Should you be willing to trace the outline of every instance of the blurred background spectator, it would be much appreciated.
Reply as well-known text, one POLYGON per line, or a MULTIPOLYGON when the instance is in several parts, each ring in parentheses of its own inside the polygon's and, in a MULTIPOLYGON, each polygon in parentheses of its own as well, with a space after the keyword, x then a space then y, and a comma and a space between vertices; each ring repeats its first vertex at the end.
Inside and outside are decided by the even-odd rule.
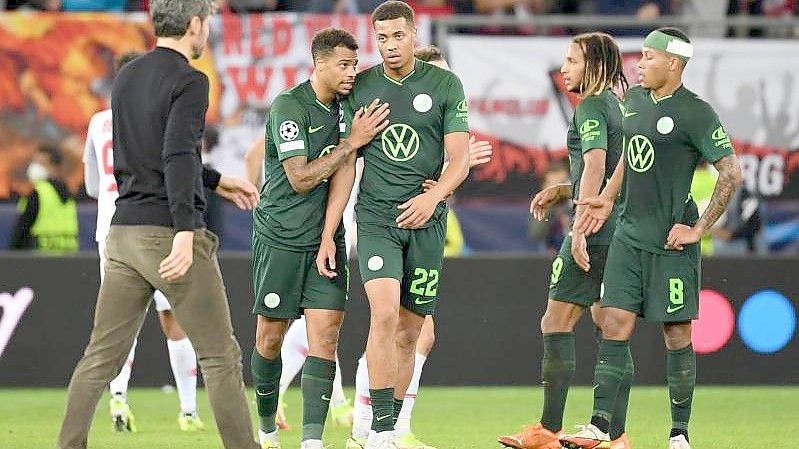
POLYGON ((19 250, 36 250, 61 253, 77 252, 79 248, 78 237, 78 218, 75 200, 62 178, 64 161, 63 156, 55 146, 44 145, 27 167, 27 177, 32 187, 30 194, 21 198, 18 204, 18 215, 11 239, 10 249, 19 250))

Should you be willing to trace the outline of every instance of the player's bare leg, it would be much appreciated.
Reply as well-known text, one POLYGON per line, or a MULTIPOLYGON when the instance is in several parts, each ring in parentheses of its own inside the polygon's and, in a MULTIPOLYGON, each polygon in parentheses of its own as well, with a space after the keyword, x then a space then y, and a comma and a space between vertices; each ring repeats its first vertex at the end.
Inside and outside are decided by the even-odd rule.
MULTIPOLYGON (((396 343, 398 369, 394 397, 394 413, 395 431, 398 449, 424 449, 431 448, 420 441, 411 433, 410 424, 410 410, 405 411, 402 422, 398 421, 405 410, 410 408, 405 405, 409 386, 415 381, 415 390, 418 389, 419 376, 417 376, 416 362, 421 356, 417 352, 420 335, 427 320, 425 316, 419 315, 404 308, 400 308, 400 315, 397 332, 396 343)), ((429 336, 427 342, 432 346, 429 336)), ((421 366, 418 373, 421 374, 421 366)), ((411 406, 413 402, 409 400, 411 406)))
POLYGON ((364 285, 370 304, 370 325, 366 349, 366 353, 369 369, 370 398, 373 414, 371 430, 378 435, 383 434, 378 439, 391 438, 390 432, 394 431, 393 418, 393 404, 397 370, 396 337, 400 311, 399 299, 400 295, 400 283, 397 279, 389 278, 379 278, 368 281, 364 285))
POLYGON ((396 337, 397 365, 397 373, 395 385, 395 422, 399 415, 401 405, 414 373, 415 358, 417 343, 425 320, 424 316, 419 315, 404 308, 400 308, 396 337))
POLYGON ((273 319, 261 315, 257 315, 255 348, 252 355, 251 364, 256 393, 256 402, 259 419, 259 439, 263 449, 278 449, 280 445, 275 419, 279 397, 279 381, 282 370, 282 364, 280 353, 283 339, 290 321, 283 319, 273 319))
POLYGON ((433 316, 429 315, 425 317, 424 322, 416 346, 416 353, 427 357, 431 352, 435 342, 435 326, 433 316))
MULTIPOLYGON (((410 430, 411 426, 412 413, 420 383, 420 379, 424 364, 433 347, 435 340, 435 329, 433 316, 426 316, 417 342, 413 375, 405 396, 398 420, 395 424, 396 432, 405 435, 399 443, 403 446, 407 443, 413 443, 411 447, 420 448, 431 448, 416 438, 410 430)), ((369 427, 371 423, 372 413, 370 399, 368 393, 368 369, 366 360, 363 356, 359 361, 356 376, 355 418, 352 431, 352 437, 348 443, 348 448, 356 449, 362 446, 368 436, 369 427)))
POLYGON ((569 449, 594 449, 611 448, 611 443, 609 434, 611 421, 617 404, 616 400, 624 377, 621 373, 625 371, 630 356, 629 347, 629 340, 634 330, 636 322, 636 314, 619 308, 608 307, 603 310, 603 337, 598 356, 597 364, 595 368, 594 409, 590 423, 585 426, 577 433, 562 437, 560 441, 563 447, 569 449))
POLYGON ((301 384, 303 396, 303 426, 302 447, 321 447, 322 434, 330 403, 336 369, 336 353, 340 328, 344 315, 343 311, 333 310, 306 309, 305 311, 309 350, 303 369, 301 384))

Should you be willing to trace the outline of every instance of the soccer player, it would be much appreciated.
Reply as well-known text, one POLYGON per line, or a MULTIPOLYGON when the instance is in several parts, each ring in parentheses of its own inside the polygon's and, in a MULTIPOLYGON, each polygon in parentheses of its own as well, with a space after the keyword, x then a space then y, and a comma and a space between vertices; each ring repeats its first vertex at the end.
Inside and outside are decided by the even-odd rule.
MULTIPOLYGON (((256 342, 251 361, 260 426, 259 437, 263 448, 280 448, 275 419, 279 397, 279 380, 282 372, 281 345, 290 320, 305 314, 309 348, 302 375, 303 407, 302 448, 322 448, 322 435, 331 397, 336 366, 335 357, 339 331, 346 303, 348 278, 346 254, 343 248, 343 230, 339 227, 331 232, 331 238, 339 247, 339 257, 331 261, 330 268, 336 273, 332 280, 321 276, 314 264, 320 240, 329 187, 328 178, 354 175, 350 165, 343 162, 355 159, 355 151, 387 126, 388 104, 371 103, 367 112, 361 108, 355 115, 350 136, 340 140, 338 96, 350 94, 355 80, 358 45, 351 34, 337 29, 325 29, 314 35, 311 49, 315 69, 310 79, 280 94, 273 102, 266 127, 266 183, 254 215, 253 248, 253 279, 255 294, 253 313, 257 315, 256 342)), ((336 188, 349 189, 351 183, 336 183, 336 188)))
POLYGON ((567 448, 607 447, 608 434, 618 402, 625 400, 619 394, 629 350, 629 342, 638 316, 662 324, 667 356, 667 369, 672 421, 669 449, 689 449, 688 425, 696 377, 696 358, 691 343, 691 320, 697 318, 700 272, 699 240, 721 215, 743 178, 730 140, 712 107, 682 85, 682 75, 687 63, 694 53, 694 47, 683 32, 674 28, 660 28, 647 35, 639 64, 639 86, 629 89, 625 97, 623 113, 624 158, 600 196, 577 204, 588 206, 575 227, 581 232, 596 232, 607 218, 624 180, 626 184, 623 205, 605 266, 604 281, 602 340, 595 372, 594 407, 590 423, 577 433, 563 438, 561 442, 567 448), (701 218, 689 194, 692 177, 701 157, 716 166, 719 176, 711 199, 701 218))
MULTIPOLYGON (((305 319, 303 315, 300 318, 293 320, 285 335, 281 349, 282 371, 279 384, 279 393, 281 398, 304 364, 309 352, 308 340, 305 319)), ((336 369, 330 403, 330 416, 333 423, 342 426, 351 426, 353 419, 353 407, 347 399, 343 389, 341 373, 339 367, 338 357, 336 354, 336 369)), ((266 138, 262 138, 257 140, 247 152, 245 156, 247 179, 257 186, 261 186, 263 182, 263 166, 265 155, 266 138)), ((285 415, 285 403, 280 399, 276 416, 276 424, 279 429, 286 430, 290 428, 285 415)))
MULTIPOLYGON (((427 315, 416 346, 413 376, 406 392, 402 407, 395 426, 395 434, 397 438, 397 444, 400 449, 435 449, 418 440, 411 430, 411 417, 420 384, 420 380, 423 368, 433 346, 435 338, 433 316, 427 315)), ((359 359, 356 375, 355 419, 353 425, 351 438, 347 442, 347 448, 352 449, 359 449, 365 444, 368 437, 373 415, 369 393, 368 365, 364 355, 359 359)), ((469 168, 489 162, 492 151, 491 144, 486 141, 477 141, 475 137, 471 135, 469 143, 469 168)), ((438 48, 434 46, 428 46, 415 50, 416 58, 447 70, 451 69, 438 48)), ((432 180, 426 180, 423 188, 428 189, 437 183, 432 180)), ((448 210, 448 219, 452 219, 454 211, 448 210)), ((450 234, 450 225, 448 224, 446 233, 450 234)))
MULTIPOLYGON (((373 411, 371 430, 366 447, 371 449, 396 447, 393 429, 413 374, 416 345, 426 316, 434 313, 442 265, 447 207, 443 200, 468 176, 468 112, 461 82, 454 73, 415 59, 413 49, 416 33, 414 11, 403 1, 386 1, 373 11, 372 20, 377 43, 383 62, 358 74, 353 92, 344 103, 343 135, 352 132, 349 122, 354 112, 378 99, 392 104, 391 125, 362 151, 364 166, 357 206, 357 247, 361 274, 370 305, 370 326, 366 352, 369 368, 369 394, 373 411), (438 183, 424 193, 421 185, 427 179, 437 179, 438 183), (442 171, 445 153, 449 156, 449 165, 442 171)), ((325 265, 335 260, 337 251, 331 230, 337 223, 326 223, 317 264, 323 274, 332 275, 325 265)), ((338 198, 342 210, 347 198, 338 198)))
MULTIPOLYGON (((85 180, 87 193, 98 200, 96 235, 100 260, 100 273, 102 282, 106 262, 105 243, 115 209, 115 201, 118 196, 118 186, 113 174, 112 131, 112 117, 111 108, 95 114, 90 121, 83 159, 85 180)), ((162 329, 166 337, 170 362, 176 383, 181 405, 181 412, 178 418, 179 428, 184 431, 205 430, 197 412, 196 396, 197 368, 196 356, 193 346, 171 312, 171 307, 166 297, 161 292, 156 290, 153 297, 162 329)), ((117 431, 136 431, 135 419, 127 402, 127 392, 136 346, 135 342, 118 376, 110 382, 111 399, 109 404, 113 423, 117 431)), ((123 55, 117 62, 117 71, 141 54, 133 52, 123 55)))
MULTIPOLYGON (((576 36, 568 48, 560 72, 569 91, 577 93, 580 98, 567 133, 567 142, 571 171, 571 185, 552 186, 538 193, 531 202, 531 211, 537 220, 543 220, 547 209, 562 198, 590 198, 598 195, 605 180, 610 178, 619 160, 622 150, 622 116, 619 100, 613 92, 613 88, 627 89, 619 48, 612 37, 604 33, 595 32, 576 36)), ((615 216, 601 232, 589 237, 573 229, 566 238, 552 264, 547 309, 541 320, 544 345, 542 365, 542 378, 544 389, 544 403, 542 417, 538 424, 525 427, 521 433, 497 438, 502 445, 522 449, 560 449, 559 438, 568 391, 575 368, 575 345, 574 328, 584 310, 600 299, 603 270, 608 249, 615 227, 615 216)), ((613 447, 629 448, 624 430, 626 410, 618 410, 612 431, 613 447)), ((634 371, 632 357, 628 351, 623 373, 624 381, 620 393, 628 395, 634 371)), ((574 212, 578 214, 582 211, 579 205, 574 212)))

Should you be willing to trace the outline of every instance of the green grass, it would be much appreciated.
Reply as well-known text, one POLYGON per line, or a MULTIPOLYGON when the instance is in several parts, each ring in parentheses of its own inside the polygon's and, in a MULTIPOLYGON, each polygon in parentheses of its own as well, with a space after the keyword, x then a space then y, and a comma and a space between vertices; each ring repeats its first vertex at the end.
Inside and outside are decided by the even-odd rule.
MULTIPOLYGON (((422 440, 441 449, 497 448, 496 435, 515 432, 524 422, 538 418, 542 399, 541 388, 520 387, 516 388, 445 388, 423 387, 414 413, 413 430, 422 440)), ((759 448, 787 448, 789 444, 787 437, 799 432, 799 387, 700 387, 695 394, 691 432, 693 446, 698 449, 759 448)), ((101 401, 89 441, 91 448, 156 448, 185 449, 221 448, 204 392, 200 392, 199 402, 201 413, 209 429, 202 433, 182 433, 177 430, 178 399, 176 394, 166 394, 157 389, 133 389, 129 394, 131 406, 137 418, 139 432, 134 434, 117 434, 112 431, 107 407, 108 395, 101 401)), ((65 389, 0 389, 0 446, 4 449, 27 449, 54 448, 63 412, 65 389)), ((669 422, 668 393, 666 387, 634 387, 628 422, 628 433, 635 449, 665 449, 669 422)), ((567 431, 574 424, 583 423, 588 419, 591 403, 591 389, 582 387, 572 389, 565 419, 567 431)), ((301 410, 300 391, 292 388, 287 395, 287 412, 292 431, 282 433, 283 448, 299 448, 301 410)), ((335 448, 342 449, 349 430, 328 426, 324 442, 335 448)))

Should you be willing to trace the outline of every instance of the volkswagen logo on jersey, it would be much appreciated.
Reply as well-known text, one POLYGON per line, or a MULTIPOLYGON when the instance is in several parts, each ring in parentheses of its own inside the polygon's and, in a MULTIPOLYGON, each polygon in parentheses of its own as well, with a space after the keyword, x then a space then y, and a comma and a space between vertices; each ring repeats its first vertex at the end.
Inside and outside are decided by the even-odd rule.
POLYGON ((639 173, 647 172, 653 165, 655 158, 655 153, 653 145, 648 137, 641 135, 634 135, 629 141, 627 145, 627 153, 628 163, 631 169, 639 173))
POLYGON ((406 124, 397 123, 390 126, 381 134, 381 143, 384 154, 390 159, 399 162, 409 161, 418 153, 420 142, 419 136, 415 130, 406 124))

